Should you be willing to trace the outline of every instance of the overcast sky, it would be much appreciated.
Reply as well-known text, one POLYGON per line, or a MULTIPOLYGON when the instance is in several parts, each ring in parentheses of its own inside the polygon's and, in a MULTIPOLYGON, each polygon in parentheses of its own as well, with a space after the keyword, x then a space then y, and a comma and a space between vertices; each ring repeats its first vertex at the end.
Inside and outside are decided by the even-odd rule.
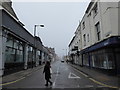
MULTIPOLYGON (((55 48, 56 52, 59 56, 65 55, 66 53, 66 51, 62 49, 68 49, 68 45, 70 42, 78 25, 79 21, 80 20, 81 20, 88 5, 90 0, 87 0, 87 2, 13 2, 13 7, 20 21, 24 24, 26 29, 33 35, 34 30, 33 32, 34 26, 36 24, 43 24, 46 26, 43 28, 37 27, 37 30, 36 35, 40 37, 44 45, 46 46, 55 48)), ((13 1, 15 0, 11 0, 13 1)))

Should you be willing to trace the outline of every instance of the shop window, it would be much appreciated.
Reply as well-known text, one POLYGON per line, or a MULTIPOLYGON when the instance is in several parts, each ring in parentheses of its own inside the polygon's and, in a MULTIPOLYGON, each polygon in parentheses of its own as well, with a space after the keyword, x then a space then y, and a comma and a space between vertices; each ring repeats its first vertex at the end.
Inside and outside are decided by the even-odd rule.
POLYGON ((6 46, 11 47, 13 47, 13 39, 10 37, 8 37, 6 42, 6 46))
POLYGON ((15 38, 10 35, 9 34, 6 42, 6 46, 5 59, 5 63, 10 63, 23 62, 23 47, 24 46, 20 45, 20 41, 15 39, 15 38))
POLYGON ((89 66, 88 55, 89 54, 83 54, 83 63, 85 66, 89 66))
POLYGON ((80 55, 79 58, 79 64, 82 65, 83 64, 82 61, 82 55, 80 55))
POLYGON ((99 68, 106 68, 106 66, 104 64, 105 59, 104 58, 104 53, 100 53, 99 55, 98 53, 99 63, 99 68))
POLYGON ((91 59, 92 62, 91 63, 92 67, 106 69, 114 69, 115 67, 114 57, 113 53, 106 53, 104 49, 102 50, 96 51, 91 54, 92 59, 91 57, 92 61, 91 59))
POLYGON ((94 53, 92 52, 90 53, 91 61, 91 66, 94 67, 95 67, 94 61, 95 61, 94 57, 94 53))
POLYGON ((114 69, 115 67, 115 63, 114 59, 115 61, 113 53, 108 53, 107 56, 108 62, 108 66, 107 64, 109 70, 110 69, 114 69))
POLYGON ((28 48, 28 62, 34 61, 33 60, 33 49, 30 45, 28 48))
POLYGON ((38 58, 42 59, 42 51, 40 51, 40 57, 38 58))
POLYGON ((6 47, 5 58, 5 63, 13 63, 15 60, 15 49, 9 48, 11 47, 6 47))
POLYGON ((94 64, 95 62, 95 67, 99 68, 99 63, 100 65, 99 61, 100 61, 97 53, 95 56, 95 60, 94 64))
POLYGON ((23 51, 19 50, 17 50, 16 58, 16 62, 23 62, 23 51))
POLYGON ((18 47, 19 45, 18 49, 20 50, 23 50, 23 44, 20 40, 18 44, 19 44, 18 47))
POLYGON ((18 40, 14 40, 14 48, 17 49, 18 49, 19 45, 19 41, 18 40))
POLYGON ((40 59, 40 51, 37 51, 38 55, 38 59, 40 59))
POLYGON ((5 37, 6 37, 7 33, 7 30, 6 29, 2 29, 2 36, 5 37))
POLYGON ((21 44, 19 44, 19 50, 23 50, 23 45, 21 44))

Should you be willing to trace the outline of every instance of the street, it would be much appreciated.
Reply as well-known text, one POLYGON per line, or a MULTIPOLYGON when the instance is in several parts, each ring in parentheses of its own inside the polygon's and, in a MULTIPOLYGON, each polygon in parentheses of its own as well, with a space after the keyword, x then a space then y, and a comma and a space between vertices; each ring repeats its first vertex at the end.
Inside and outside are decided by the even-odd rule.
POLYGON ((63 0, 63 1, 59 0, 54 2, 50 0, 46 2, 38 0, 32 0, 28 1, 24 3, 20 0, 21 3, 15 0, 0 0, 0 90, 31 90, 50 89, 52 90, 57 89, 61 89, 98 90, 120 90, 120 24, 120 18, 119 20, 120 12, 120 0, 109 2, 109 0, 104 2, 101 0, 86 0, 80 1, 71 2, 63 0), (51 71, 50 66, 52 69, 52 74, 51 71), (58 2, 63 2, 59 4, 58 2), (48 86, 48 81, 50 83, 48 86), (48 79, 51 78, 51 81, 48 79))
POLYGON ((57 61, 51 64, 52 68, 52 79, 51 79, 53 83, 53 85, 51 86, 46 87, 45 85, 45 81, 43 72, 43 68, 39 69, 26 77, 25 77, 22 79, 18 81, 17 81, 14 83, 8 85, 4 85, 3 88, 12 89, 20 88, 24 89, 27 88, 25 89, 38 88, 62 88, 60 89, 69 88, 88 88, 86 89, 91 88, 105 88, 105 86, 100 85, 90 80, 90 78, 79 71, 75 69, 65 62, 57 61))

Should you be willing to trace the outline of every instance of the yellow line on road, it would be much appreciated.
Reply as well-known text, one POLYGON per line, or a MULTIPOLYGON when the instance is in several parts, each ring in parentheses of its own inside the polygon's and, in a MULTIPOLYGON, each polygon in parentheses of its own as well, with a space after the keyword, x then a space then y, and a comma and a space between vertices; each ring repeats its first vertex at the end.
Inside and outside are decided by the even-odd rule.
POLYGON ((120 88, 118 87, 107 85, 93 79, 94 78, 89 78, 90 80, 100 85, 111 88, 120 88))
POLYGON ((78 70, 73 66, 71 65, 73 68, 75 70, 83 75, 83 76, 88 77, 88 75, 87 75, 82 72, 78 70))
POLYGON ((0 86, 8 85, 14 83, 15 83, 25 78, 26 77, 23 77, 19 79, 14 81, 2 84, 0 84, 0 86))
POLYGON ((80 71, 74 68, 74 70, 75 70, 81 74, 86 77, 87 77, 89 76, 80 71))
MULTIPOLYGON (((87 78, 97 84, 101 85, 106 87, 113 88, 117 89, 120 88, 120 87, 113 86, 107 85, 98 81, 96 81, 96 80, 92 78, 87 78)), ((74 69, 75 70, 81 74, 86 77, 89 77, 87 75, 82 72, 78 70, 73 66, 72 66, 74 69)))

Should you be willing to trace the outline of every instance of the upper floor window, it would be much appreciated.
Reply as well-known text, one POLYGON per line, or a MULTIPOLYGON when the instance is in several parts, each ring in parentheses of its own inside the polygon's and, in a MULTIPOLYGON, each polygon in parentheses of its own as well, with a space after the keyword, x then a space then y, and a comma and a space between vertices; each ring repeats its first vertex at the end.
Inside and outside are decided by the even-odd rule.
POLYGON ((83 30, 85 27, 85 20, 82 24, 83 30))
POLYGON ((95 16, 98 12, 98 4, 96 3, 93 9, 94 15, 95 16))
POLYGON ((84 42, 84 46, 86 46, 86 34, 84 34, 83 37, 84 42))
POLYGON ((89 43, 89 34, 87 34, 88 41, 89 43))
POLYGON ((100 31, 100 23, 99 22, 95 25, 96 29, 97 38, 98 42, 101 38, 100 35, 101 32, 100 31))

